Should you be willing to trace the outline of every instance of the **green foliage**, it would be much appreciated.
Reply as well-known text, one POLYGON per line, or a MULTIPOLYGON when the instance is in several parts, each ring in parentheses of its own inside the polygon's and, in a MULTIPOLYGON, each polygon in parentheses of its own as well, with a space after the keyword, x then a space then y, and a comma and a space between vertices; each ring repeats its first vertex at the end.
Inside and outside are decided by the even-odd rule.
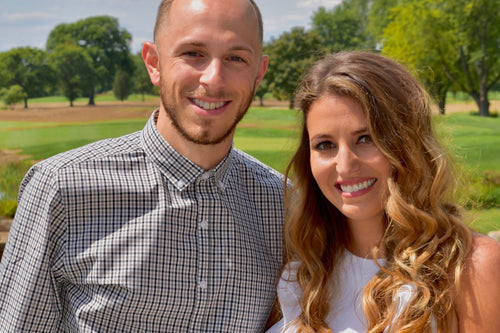
POLYGON ((0 76, 5 87, 19 85, 25 93, 24 99, 26 109, 28 106, 27 98, 44 96, 50 91, 54 81, 54 74, 47 62, 47 55, 45 51, 29 47, 16 48, 6 52, 0 53, 0 76))
POLYGON ((73 102, 83 91, 87 91, 92 83, 92 78, 95 74, 92 65, 92 60, 85 49, 77 45, 71 44, 66 45, 60 45, 55 48, 49 56, 49 62, 52 66, 57 74, 59 80, 61 91, 65 97, 69 100, 71 106, 73 106, 73 102))
POLYGON ((14 85, 9 88, 10 89, 4 88, 0 89, 0 98, 4 103, 10 107, 12 107, 17 103, 23 101, 27 96, 22 87, 18 85, 14 85))
POLYGON ((384 30, 392 20, 391 13, 393 8, 405 0, 373 0, 371 4, 371 8, 368 17, 367 29, 370 35, 374 37, 375 41, 381 43, 384 39, 384 30))
POLYGON ((489 117, 489 108, 488 91, 493 88, 500 78, 500 54, 498 50, 498 37, 500 33, 500 13, 497 0, 478 0, 474 1, 464 0, 451 1, 445 0, 405 0, 389 10, 390 21, 385 28, 383 34, 384 46, 383 50, 387 53, 401 59, 417 68, 433 68, 432 73, 436 78, 434 85, 445 85, 438 88, 438 93, 443 99, 446 95, 446 86, 453 85, 453 89, 463 91, 469 94, 477 104, 480 115, 489 117))
POLYGON ((312 21, 313 31, 317 32, 322 39, 325 46, 330 52, 337 52, 346 50, 365 49, 372 49, 375 47, 367 32, 366 26, 369 10, 369 1, 365 0, 346 0, 330 10, 321 7, 313 14, 312 21))
POLYGON ((129 74, 122 70, 118 70, 115 75, 115 77, 113 85, 113 92, 115 97, 121 101, 124 101, 130 95, 132 86, 131 88, 132 83, 129 74))
POLYGON ((134 73, 132 79, 133 91, 137 93, 142 95, 143 102, 146 94, 157 94, 154 89, 154 85, 152 84, 147 70, 145 66, 144 62, 140 53, 133 56, 134 68, 134 73))
POLYGON ((392 8, 390 17, 391 21, 386 27, 384 31, 384 46, 382 51, 406 65, 421 81, 428 89, 438 104, 441 115, 445 113, 445 108, 447 92, 451 88, 452 84, 447 75, 448 71, 441 63, 443 45, 442 40, 447 38, 446 33, 450 33, 449 31, 441 32, 438 17, 439 13, 428 9, 429 3, 425 1, 413 1, 405 2, 403 5, 392 8))
POLYGON ((301 27, 295 27, 291 32, 287 32, 281 35, 278 40, 273 40, 265 46, 271 59, 266 77, 269 83, 269 89, 277 99, 290 101, 290 109, 294 108, 293 101, 295 91, 299 84, 300 80, 307 70, 325 51, 322 45, 322 40, 316 32, 311 31, 307 32, 301 27))
POLYGON ((105 91, 111 89, 115 74, 119 68, 129 73, 133 72, 133 61, 130 55, 129 47, 132 37, 128 31, 120 28, 117 18, 106 16, 98 16, 96 17, 90 17, 73 23, 57 25, 50 33, 46 44, 48 52, 52 52, 62 45, 66 46, 70 45, 79 46, 84 49, 91 60, 91 69, 85 79, 87 88, 86 93, 89 97, 89 104, 94 104, 94 96, 96 91, 105 91))
POLYGON ((17 206, 17 195, 20 183, 31 164, 27 162, 12 162, 14 163, 0 164, 0 216, 13 217, 17 206))
POLYGON ((257 89, 255 96, 259 98, 260 102, 260 106, 263 107, 264 105, 264 96, 268 93, 270 88, 269 86, 269 82, 266 77, 264 77, 257 89))
POLYGON ((487 170, 483 174, 475 175, 472 171, 469 175, 469 182, 465 188, 467 193, 461 193, 462 200, 464 205, 467 209, 479 209, 500 208, 500 172, 495 170, 487 170))

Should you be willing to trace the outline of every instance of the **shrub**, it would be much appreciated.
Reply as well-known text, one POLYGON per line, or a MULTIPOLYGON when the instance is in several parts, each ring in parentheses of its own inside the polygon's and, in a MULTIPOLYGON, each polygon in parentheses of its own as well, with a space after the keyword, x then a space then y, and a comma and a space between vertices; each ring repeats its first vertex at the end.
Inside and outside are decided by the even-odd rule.
POLYGON ((500 172, 495 170, 486 170, 480 176, 469 175, 470 179, 467 185, 463 187, 462 193, 460 193, 465 208, 470 209, 486 209, 496 207, 500 207, 500 172))
POLYGON ((0 215, 9 217, 13 217, 17 208, 17 197, 20 184, 25 174, 31 165, 29 162, 23 161, 13 162, 4 164, 0 164, 0 215))
POLYGON ((12 107, 17 103, 23 101, 27 96, 22 87, 18 85, 14 85, 9 88, 10 89, 4 88, 0 91, 0 97, 4 102, 4 103, 10 107, 12 107))
POLYGON ((8 200, 4 201, 0 201, 0 216, 4 216, 6 217, 13 218, 15 214, 17 207, 17 202, 14 200, 8 200))

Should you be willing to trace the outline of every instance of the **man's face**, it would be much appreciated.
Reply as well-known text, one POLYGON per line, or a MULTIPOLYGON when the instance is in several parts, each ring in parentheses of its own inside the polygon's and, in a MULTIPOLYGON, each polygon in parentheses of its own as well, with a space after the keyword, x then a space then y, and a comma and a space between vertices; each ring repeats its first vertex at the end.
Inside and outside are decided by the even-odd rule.
POLYGON ((232 135, 237 124, 246 112, 251 102, 257 86, 260 82, 267 67, 267 57, 261 57, 261 44, 259 38, 257 17, 248 0, 177 0, 173 2, 170 14, 157 37, 157 48, 159 60, 159 83, 162 106, 177 131, 184 139, 199 144, 217 144, 232 135))

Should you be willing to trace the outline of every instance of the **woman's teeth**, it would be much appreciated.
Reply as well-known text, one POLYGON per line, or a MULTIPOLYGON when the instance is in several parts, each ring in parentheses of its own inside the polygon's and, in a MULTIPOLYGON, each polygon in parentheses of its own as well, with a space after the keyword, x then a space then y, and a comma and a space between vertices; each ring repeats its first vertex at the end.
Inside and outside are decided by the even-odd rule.
POLYGON ((376 180, 374 177, 373 179, 365 181, 361 183, 352 185, 340 185, 340 189, 344 192, 351 193, 359 191, 367 188, 374 184, 376 180))

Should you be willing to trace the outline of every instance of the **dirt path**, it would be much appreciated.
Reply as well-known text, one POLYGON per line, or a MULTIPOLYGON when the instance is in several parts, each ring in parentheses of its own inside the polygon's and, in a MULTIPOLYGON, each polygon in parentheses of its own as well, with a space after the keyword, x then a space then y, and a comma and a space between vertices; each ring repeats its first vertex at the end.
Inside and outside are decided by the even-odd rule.
POLYGON ((0 121, 22 121, 45 122, 78 122, 97 121, 117 119, 147 118, 157 106, 157 103, 147 102, 102 102, 95 106, 89 106, 85 104, 77 104, 73 107, 69 107, 66 103, 43 103, 39 104, 33 103, 29 104, 29 108, 25 110, 22 106, 18 106, 13 110, 0 110, 0 121))
MULTIPOLYGON (((45 122, 76 122, 97 121, 118 119, 147 118, 158 105, 158 103, 152 102, 126 102, 101 102, 94 106, 89 106, 84 103, 77 104, 73 107, 69 107, 66 103, 30 103, 28 109, 24 109, 20 104, 13 110, 0 110, 0 121, 22 121, 45 122)), ((477 110, 475 103, 455 103, 453 104, 448 104, 446 108, 447 113, 459 112, 477 110)), ((265 107, 288 107, 288 101, 265 101, 265 107)), ((500 101, 491 101, 490 111, 495 111, 500 112, 500 101)), ((254 101, 252 105, 259 106, 259 101, 254 101)))

